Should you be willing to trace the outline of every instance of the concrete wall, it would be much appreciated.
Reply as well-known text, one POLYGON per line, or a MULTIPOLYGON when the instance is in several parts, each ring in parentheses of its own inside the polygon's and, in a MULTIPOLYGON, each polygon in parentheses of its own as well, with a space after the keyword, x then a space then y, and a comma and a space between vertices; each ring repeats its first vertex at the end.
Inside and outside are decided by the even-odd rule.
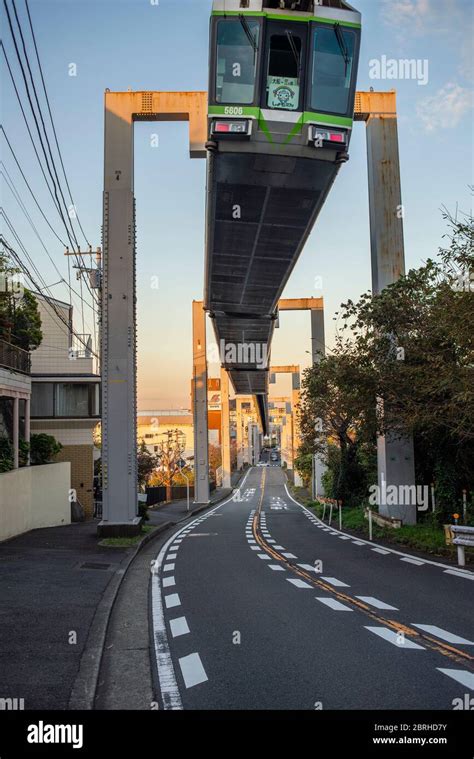
POLYGON ((70 464, 65 462, 40 466, 26 467, 13 471, 0 474, 0 541, 33 529, 70 524, 70 504, 69 500, 70 478, 70 464))
POLYGON ((92 518, 94 509, 93 489, 94 457, 93 430, 98 420, 32 420, 31 425, 32 434, 45 433, 53 436, 64 446, 54 460, 58 462, 71 462, 71 483, 70 487, 76 490, 78 500, 84 508, 87 519, 92 518))

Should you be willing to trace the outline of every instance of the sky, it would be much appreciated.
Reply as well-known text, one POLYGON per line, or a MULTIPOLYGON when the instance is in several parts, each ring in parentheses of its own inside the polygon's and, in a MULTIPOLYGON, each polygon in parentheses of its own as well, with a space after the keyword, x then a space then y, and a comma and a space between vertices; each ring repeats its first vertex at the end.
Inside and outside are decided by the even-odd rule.
MULTIPOLYGON (((94 248, 101 243, 103 162, 103 90, 206 90, 208 73, 208 33, 212 0, 120 0, 28 0, 57 134, 76 208, 83 227, 94 248)), ((447 230, 441 209, 470 211, 473 159, 473 2, 465 0, 353 0, 364 23, 357 89, 396 90, 404 220, 406 268, 414 268, 436 253, 447 230), (417 59, 420 75, 415 79, 372 78, 384 59, 417 59)), ((189 160, 187 124, 181 123, 142 123, 135 125, 135 186, 137 213, 138 409, 189 408, 189 380, 192 372, 191 302, 202 298, 204 271, 205 160, 189 160)), ((339 305, 370 289, 371 279, 365 125, 356 122, 350 146, 350 160, 340 172, 284 292, 284 297, 324 297, 327 347, 333 343, 339 305)), ((61 224, 47 191, 2 57, 2 124, 37 199, 55 230, 61 233, 61 224)), ((309 313, 283 313, 272 345, 272 363, 310 365, 310 334, 309 313)), ((56 298, 70 300, 66 286, 58 282, 58 274, 1 176, 2 205, 24 245, 56 298)), ((67 264, 63 248, 40 215, 1 136, 2 173, 9 172, 49 254, 63 277, 67 279, 67 264)), ((5 49, 21 92, 21 75, 3 11, 2 24, 5 49)), ((23 0, 15 1, 32 61, 34 56, 23 0)), ((282 376, 271 390, 276 396, 289 393, 291 379, 282 376)), ((92 310, 84 309, 84 330, 93 333, 92 310)), ((76 298, 75 328, 82 333, 82 315, 76 298)), ((210 366, 211 374, 218 375, 218 366, 210 366)), ((208 340, 215 339, 209 327, 208 340)))

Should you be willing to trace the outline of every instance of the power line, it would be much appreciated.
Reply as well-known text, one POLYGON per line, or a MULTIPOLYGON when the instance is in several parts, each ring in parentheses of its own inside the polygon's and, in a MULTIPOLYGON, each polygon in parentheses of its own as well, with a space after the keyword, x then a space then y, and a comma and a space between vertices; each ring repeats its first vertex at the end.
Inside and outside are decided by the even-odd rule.
MULTIPOLYGON (((36 42, 36 39, 30 14, 28 0, 25 1, 30 28, 35 50, 38 65, 43 86, 44 93, 52 126, 56 145, 59 157, 70 199, 75 208, 75 205, 65 169, 59 144, 56 131, 46 87, 42 67, 36 42)), ((84 231, 78 214, 76 212, 77 221, 87 245, 91 246, 84 231)))
MULTIPOLYGON (((64 283, 78 298, 82 298, 80 294, 67 282, 58 268, 48 249, 40 235, 29 213, 24 204, 12 178, 9 173, 3 161, 0 161, 0 166, 2 166, 4 170, 0 169, 0 173, 18 204, 26 217, 36 236, 44 250, 56 272, 61 279, 61 283, 64 283)), ((84 304, 95 313, 94 306, 83 299, 84 304)))
MULTIPOLYGON (((7 2, 8 1, 4 0, 4 6, 7 14, 7 18, 10 31, 21 72, 26 93, 28 100, 48 172, 52 182, 58 210, 69 238, 69 229, 66 223, 58 194, 58 189, 67 212, 67 208, 59 181, 48 137, 45 128, 44 121, 36 90, 22 31, 19 21, 14 0, 12 0, 15 16, 21 39, 26 65, 27 66, 39 115, 43 128, 44 135, 48 148, 51 161, 51 164, 47 154, 37 116, 32 100, 30 89, 20 53, 7 2), (51 170, 51 165, 52 165, 55 177, 51 170)), ((70 221, 70 230, 76 246, 78 244, 73 227, 70 221)))
MULTIPOLYGON (((40 287, 26 265, 22 260, 20 255, 7 242, 4 236, 0 234, 0 241, 10 254, 31 283, 36 291, 38 291, 47 302, 53 309, 60 320, 67 327, 67 334, 73 335, 88 351, 90 347, 83 341, 81 337, 73 328, 70 322, 66 321, 63 316, 56 308, 53 302, 54 298, 50 292, 49 296, 41 292, 42 289, 49 289, 40 274, 38 278, 43 284, 44 288, 40 287)), ((12 230, 12 232, 29 261, 32 260, 25 248, 4 211, 1 209, 2 214, 6 220, 8 225, 12 230)), ((91 349, 91 354, 98 358, 97 354, 91 349)), ((36 268, 33 264, 36 273, 36 268)))
MULTIPOLYGON (((72 222, 70 218, 55 163, 46 129, 42 112, 37 93, 25 43, 14 0, 12 2, 16 20, 18 26, 24 54, 37 106, 55 177, 53 175, 42 137, 36 113, 33 104, 27 79, 18 46, 10 14, 6 0, 4 0, 4 5, 7 15, 8 22, 16 54, 21 71, 25 88, 31 111, 35 124, 46 165, 53 186, 56 207, 73 250, 75 246, 79 247, 72 222), (66 222, 58 195, 58 188, 70 226, 70 230, 66 222)), ((29 134, 39 161, 39 158, 18 93, 5 50, 2 46, 9 70, 22 111, 27 124, 29 134)), ((80 252, 75 256, 78 264, 80 259, 82 267, 86 268, 80 252)), ((92 298, 96 299, 87 281, 86 285, 92 298)))
POLYGON ((59 241, 66 249, 67 245, 57 233, 46 216, 43 210, 39 204, 33 191, 25 175, 14 151, 4 129, 3 125, 0 125, 0 129, 3 133, 5 139, 20 172, 24 181, 28 188, 31 195, 41 214, 49 227, 55 236, 59 241))

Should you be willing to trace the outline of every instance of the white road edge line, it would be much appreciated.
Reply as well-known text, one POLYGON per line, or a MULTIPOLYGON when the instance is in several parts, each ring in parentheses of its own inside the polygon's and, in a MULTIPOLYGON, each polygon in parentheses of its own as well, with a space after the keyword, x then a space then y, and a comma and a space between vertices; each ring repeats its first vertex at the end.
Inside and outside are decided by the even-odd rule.
MULTIPOLYGON (((455 571, 458 575, 466 577, 470 579, 474 579, 474 573, 468 570, 455 570, 455 567, 431 560, 423 559, 424 563, 440 568, 451 570, 450 574, 455 571)), ((418 557, 393 549, 387 549, 383 546, 376 543, 365 540, 361 538, 358 538, 358 542, 363 543, 371 547, 378 547, 384 550, 388 550, 392 553, 397 555, 415 559, 418 557)), ((314 514, 307 507, 295 500, 289 492, 285 482, 285 489, 289 498, 297 505, 306 512, 310 514, 314 514)), ((322 525, 326 526, 325 523, 316 516, 316 518, 322 525)), ((354 539, 354 535, 347 535, 352 539, 354 539)), ((346 535, 348 534, 343 532, 341 533, 346 535)), ((331 527, 332 530, 336 529, 331 527)))

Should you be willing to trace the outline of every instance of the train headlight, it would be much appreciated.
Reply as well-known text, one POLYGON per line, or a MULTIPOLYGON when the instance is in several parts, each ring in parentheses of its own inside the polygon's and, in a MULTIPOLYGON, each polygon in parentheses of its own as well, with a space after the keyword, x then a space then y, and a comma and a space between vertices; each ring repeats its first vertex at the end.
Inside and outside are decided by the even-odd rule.
POLYGON ((347 131, 322 128, 312 125, 309 130, 308 139, 308 143, 316 147, 332 147, 336 148, 340 146, 344 148, 347 146, 347 131))
POLYGON ((245 119, 220 119, 212 121, 211 128, 211 134, 214 138, 235 139, 248 139, 251 135, 251 120, 245 119))

